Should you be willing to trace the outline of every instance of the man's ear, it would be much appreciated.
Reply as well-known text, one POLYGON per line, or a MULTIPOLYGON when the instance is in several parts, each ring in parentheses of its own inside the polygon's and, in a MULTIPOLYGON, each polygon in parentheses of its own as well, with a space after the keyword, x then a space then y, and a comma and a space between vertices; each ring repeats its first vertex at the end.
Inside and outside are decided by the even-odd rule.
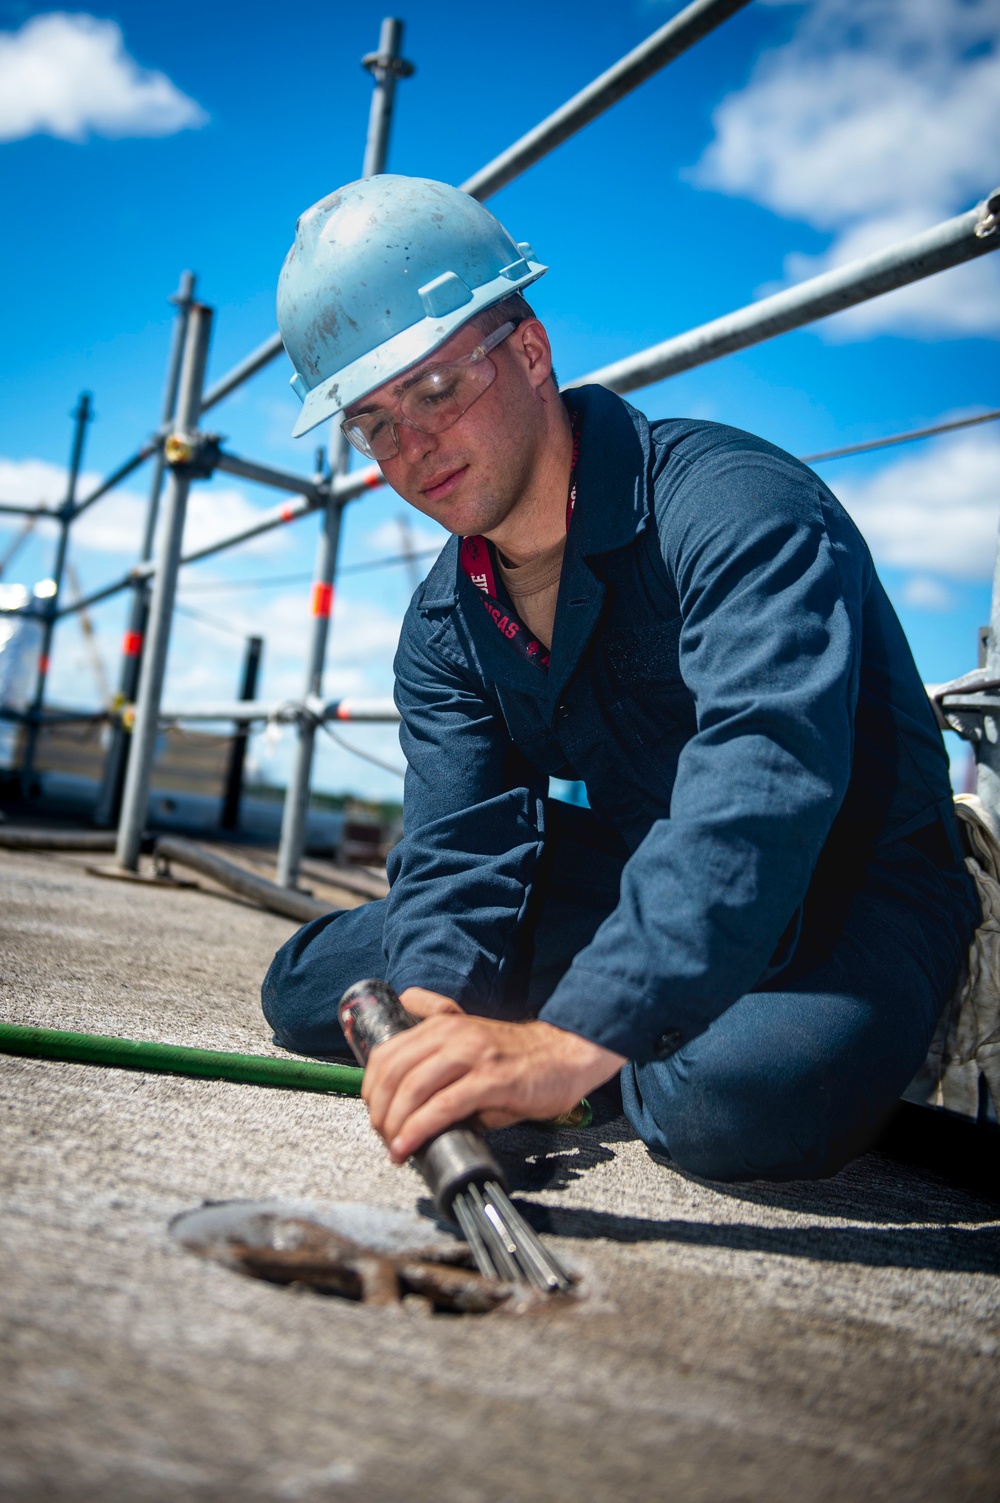
POLYGON ((510 336, 509 344, 513 347, 513 352, 521 364, 531 386, 536 390, 545 384, 552 372, 552 358, 550 342, 543 324, 538 319, 528 319, 521 323, 510 336))

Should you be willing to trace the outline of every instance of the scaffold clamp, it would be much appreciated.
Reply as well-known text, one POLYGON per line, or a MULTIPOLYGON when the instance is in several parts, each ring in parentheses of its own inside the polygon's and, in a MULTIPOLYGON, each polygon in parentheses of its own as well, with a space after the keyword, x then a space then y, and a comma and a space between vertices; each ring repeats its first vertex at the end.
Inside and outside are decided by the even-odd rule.
POLYGON ((377 69, 383 73, 391 72, 400 78, 412 77, 416 70, 414 64, 407 60, 388 53, 375 51, 364 55, 361 60, 362 67, 377 77, 377 69))
POLYGON ((174 431, 166 437, 163 447, 164 461, 173 471, 181 473, 190 479, 209 479, 214 473, 219 461, 220 435, 174 431))

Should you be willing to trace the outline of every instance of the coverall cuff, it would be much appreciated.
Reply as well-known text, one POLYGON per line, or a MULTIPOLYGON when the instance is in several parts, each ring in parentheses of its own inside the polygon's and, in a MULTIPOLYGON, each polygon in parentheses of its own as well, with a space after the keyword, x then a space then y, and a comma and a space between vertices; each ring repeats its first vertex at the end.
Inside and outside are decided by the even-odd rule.
POLYGON ((597 971, 575 962, 539 1013, 540 1020, 581 1036, 602 1047, 617 1052, 637 1065, 666 1059, 702 1029, 665 1014, 662 997, 655 995, 634 980, 597 971))
POLYGON ((478 997, 474 985, 467 976, 440 966, 437 962, 430 964, 422 963, 418 955, 390 970, 385 980, 399 994, 411 986, 437 992, 450 998, 466 1009, 470 1009, 478 997))

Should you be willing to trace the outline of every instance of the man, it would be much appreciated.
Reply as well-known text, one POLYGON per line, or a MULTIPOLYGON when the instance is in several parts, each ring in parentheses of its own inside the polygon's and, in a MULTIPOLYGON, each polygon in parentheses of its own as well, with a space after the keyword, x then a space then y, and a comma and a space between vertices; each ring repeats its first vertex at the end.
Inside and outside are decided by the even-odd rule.
POLYGON ((556 1114, 620 1072, 624 1111, 642 1139, 686 1170, 719 1179, 829 1175, 868 1143, 922 1062, 980 913, 957 843, 944 747, 902 633, 855 527, 815 474, 770 444, 719 424, 677 420, 654 423, 601 387, 558 393, 546 333, 521 294, 546 269, 478 204, 443 184, 385 175, 343 188, 303 215, 279 287, 279 318, 304 406, 297 433, 332 414, 404 499, 455 534, 408 609, 394 669, 407 771, 403 839, 391 857, 387 900, 310 923, 280 950, 264 984, 264 1007, 279 1043, 308 1054, 343 1051, 335 1010, 341 990, 364 975, 385 975, 421 1023, 376 1051, 364 1080, 372 1121, 400 1162, 438 1129, 474 1114, 487 1126, 556 1114), (590 810, 571 808, 546 797, 549 776, 584 780, 590 810))

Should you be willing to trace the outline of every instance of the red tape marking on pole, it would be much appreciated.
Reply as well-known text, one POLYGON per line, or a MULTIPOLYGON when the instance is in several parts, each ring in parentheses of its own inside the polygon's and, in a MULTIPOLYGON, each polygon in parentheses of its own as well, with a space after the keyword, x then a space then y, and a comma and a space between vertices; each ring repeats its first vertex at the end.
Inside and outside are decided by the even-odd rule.
POLYGON ((143 641, 143 637, 141 633, 132 631, 126 631, 124 635, 122 649, 124 657, 136 657, 141 653, 143 641))
POLYGON ((287 502, 281 506, 279 514, 283 522, 287 523, 293 521, 297 514, 297 509, 295 503, 291 502, 287 502))
POLYGON ((331 613, 333 598, 333 585, 326 583, 318 582, 313 584, 312 595, 312 613, 315 617, 328 618, 331 613))
POLYGON ((41 675, 45 675, 48 673, 49 665, 49 657, 45 655, 40 655, 38 663, 38 671, 41 675))

